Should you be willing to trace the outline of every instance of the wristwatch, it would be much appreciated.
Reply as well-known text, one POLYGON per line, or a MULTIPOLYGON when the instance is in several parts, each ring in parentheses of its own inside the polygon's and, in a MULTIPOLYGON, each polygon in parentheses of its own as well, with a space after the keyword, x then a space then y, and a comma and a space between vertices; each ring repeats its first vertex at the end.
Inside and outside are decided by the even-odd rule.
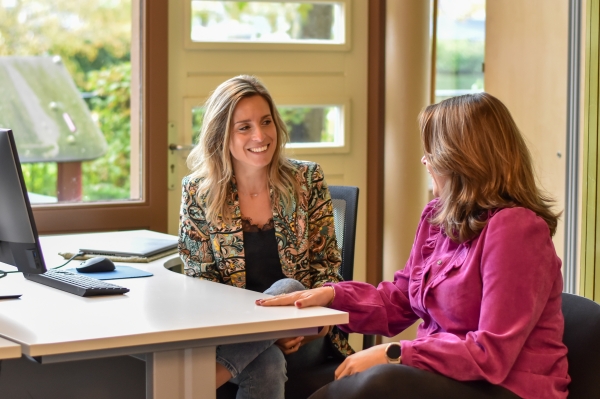
POLYGON ((385 353, 388 363, 393 364, 400 364, 401 360, 401 346, 400 344, 396 342, 391 342, 386 348, 385 353))

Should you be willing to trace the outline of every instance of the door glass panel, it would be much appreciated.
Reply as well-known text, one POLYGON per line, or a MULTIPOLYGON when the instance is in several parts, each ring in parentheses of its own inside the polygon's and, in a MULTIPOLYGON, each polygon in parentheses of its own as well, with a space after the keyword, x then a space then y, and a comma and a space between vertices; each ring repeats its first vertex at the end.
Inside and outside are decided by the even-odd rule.
MULTIPOLYGON (((327 105, 323 106, 313 105, 302 106, 298 105, 286 105, 277 107, 287 127, 290 139, 286 147, 295 148, 344 146, 343 106, 339 105, 327 105)), ((192 110, 192 121, 193 143, 197 143, 198 137, 201 127, 204 114, 204 107, 194 107, 192 110)))
MULTIPOLYGON (((451 97, 484 91, 484 70, 483 66, 484 58, 485 30, 485 0, 437 0, 435 70, 435 103, 451 97)), ((431 177, 428 173, 429 198, 433 200, 433 182, 431 177)))
POLYGON ((483 70, 485 34, 485 0, 438 0, 436 52, 435 102, 458 95, 482 91, 484 87, 483 70))
POLYGON ((33 203, 82 202, 139 199, 140 187, 131 187, 131 148, 139 148, 139 143, 131 144, 131 103, 140 99, 131 97, 132 0, 89 0, 82 2, 67 0, 0 0, 0 126, 12 129, 16 140, 25 180, 33 203))
POLYGON ((343 14, 344 2, 308 2, 236 1, 191 0, 191 39, 195 42, 253 42, 276 43, 318 43, 337 44, 344 43, 345 36, 343 14))
POLYGON ((317 146, 343 146, 344 142, 342 106, 280 106, 278 108, 283 120, 286 124, 290 137, 288 147, 297 148, 317 146))

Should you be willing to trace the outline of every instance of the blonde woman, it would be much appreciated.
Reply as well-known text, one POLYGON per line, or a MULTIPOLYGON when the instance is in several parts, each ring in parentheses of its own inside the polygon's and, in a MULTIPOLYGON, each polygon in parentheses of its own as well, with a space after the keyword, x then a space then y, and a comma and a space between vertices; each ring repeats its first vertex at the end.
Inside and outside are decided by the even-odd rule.
POLYGON ((373 347, 348 357, 336 371, 336 380, 318 391, 311 398, 341 398, 348 399, 369 397, 402 398, 426 398, 565 399, 569 382, 566 348, 562 341, 564 321, 561 311, 562 274, 560 260, 557 256, 551 238, 556 230, 558 215, 551 210, 551 202, 536 185, 529 151, 508 110, 499 100, 485 93, 453 97, 428 107, 420 115, 421 139, 425 155, 421 160, 432 177, 434 199, 424 209, 410 256, 403 270, 396 273, 393 282, 383 282, 376 288, 365 283, 345 282, 259 302, 264 306, 294 304, 298 307, 327 305, 350 313, 350 321, 345 330, 394 336, 420 318, 417 338, 373 347))
MULTIPOLYGON (((217 87, 205 104, 205 113, 198 145, 189 155, 188 166, 193 172, 183 180, 179 249, 188 276, 271 294, 278 294, 319 287, 326 283, 336 283, 342 280, 338 272, 341 261, 335 238, 331 198, 320 166, 314 163, 289 159, 284 156, 287 130, 268 91, 257 78, 243 75, 228 80, 217 87)), ((287 367, 307 367, 325 360, 326 347, 333 347, 336 354, 345 355, 353 352, 337 328, 324 327, 318 336, 290 338, 217 347, 217 388, 228 380, 239 385, 237 398, 283 398, 287 367)))

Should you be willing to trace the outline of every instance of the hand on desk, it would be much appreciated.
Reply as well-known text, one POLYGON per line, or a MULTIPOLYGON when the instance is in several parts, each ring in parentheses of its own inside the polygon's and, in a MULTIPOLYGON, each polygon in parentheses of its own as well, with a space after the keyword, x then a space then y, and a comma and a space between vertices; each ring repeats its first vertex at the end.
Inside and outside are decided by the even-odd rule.
POLYGON ((301 308, 315 306, 328 306, 334 297, 334 289, 330 286, 302 291, 298 291, 287 294, 279 295, 269 298, 256 300, 256 304, 260 306, 285 306, 294 305, 298 308, 301 308))
MULTIPOLYGON (((334 296, 332 287, 323 287, 304 291, 299 291, 287 294, 279 295, 269 298, 256 300, 256 304, 260 306, 285 306, 294 305, 299 308, 314 306, 326 306, 331 302, 334 296)), ((318 334, 306 337, 286 338, 277 340, 275 344, 281 349, 283 353, 287 355, 298 351, 301 346, 311 341, 324 336, 331 330, 332 326, 324 326, 318 334)))

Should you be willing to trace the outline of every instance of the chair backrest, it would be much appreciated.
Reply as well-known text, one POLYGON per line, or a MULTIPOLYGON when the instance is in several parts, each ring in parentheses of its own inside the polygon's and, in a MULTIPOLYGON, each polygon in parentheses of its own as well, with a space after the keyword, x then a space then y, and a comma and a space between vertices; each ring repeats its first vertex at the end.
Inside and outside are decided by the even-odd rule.
POLYGON ((569 399, 595 399, 600 398, 600 386, 597 381, 600 374, 600 305, 584 297, 562 293, 562 307, 565 323, 565 327, 563 341, 568 350, 568 365, 569 374, 572 380, 569 386, 569 399))
POLYGON ((341 253, 342 261, 340 272, 344 280, 348 281, 353 279, 354 258, 358 197, 359 191, 358 187, 350 186, 329 186, 329 190, 331 195, 334 213, 334 224, 338 247, 341 253))

